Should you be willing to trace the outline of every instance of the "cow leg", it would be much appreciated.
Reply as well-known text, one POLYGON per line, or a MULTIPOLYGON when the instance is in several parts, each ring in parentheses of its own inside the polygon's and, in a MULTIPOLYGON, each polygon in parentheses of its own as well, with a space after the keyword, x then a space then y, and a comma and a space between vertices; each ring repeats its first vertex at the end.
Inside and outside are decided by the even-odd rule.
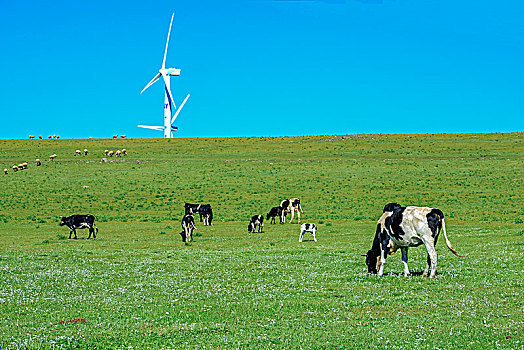
POLYGON ((73 229, 74 237, 74 239, 77 239, 76 229, 73 229))
POLYGON ((301 231, 299 238, 299 242, 302 242, 303 236, 305 232, 306 231, 301 231))
POLYGON ((401 247, 402 261, 404 265, 404 276, 408 276, 410 274, 407 262, 408 260, 408 247, 401 247))
POLYGON ((69 239, 71 239, 71 236, 73 232, 71 229, 70 232, 69 239))
POLYGON ((294 209, 292 209, 291 212, 291 218, 289 223, 291 224, 293 220, 294 216, 294 209))
POLYGON ((88 239, 90 239, 93 231, 92 227, 89 227, 89 232, 88 239))
POLYGON ((427 264, 425 270, 424 270, 422 275, 423 277, 427 277, 429 272, 429 270, 431 266, 431 259, 429 253, 427 256, 427 264))
POLYGON ((381 251, 380 260, 380 264, 378 272, 378 276, 382 276, 383 275, 384 267, 386 261, 387 255, 386 251, 382 249, 380 249, 381 251))
POLYGON ((298 224, 300 224, 301 220, 301 215, 299 210, 297 209, 298 224))
MULTIPOLYGON (((434 239, 431 237, 424 241, 424 243, 427 249, 428 253, 428 259, 429 257, 428 265, 430 264, 431 268, 430 274, 429 276, 430 278, 434 278, 436 274, 437 264, 437 255, 434 244, 434 239)), ((429 266, 425 268, 429 270, 429 266)))
POLYGON ((316 230, 315 230, 313 231, 312 232, 313 238, 315 242, 317 242, 316 235, 316 230))

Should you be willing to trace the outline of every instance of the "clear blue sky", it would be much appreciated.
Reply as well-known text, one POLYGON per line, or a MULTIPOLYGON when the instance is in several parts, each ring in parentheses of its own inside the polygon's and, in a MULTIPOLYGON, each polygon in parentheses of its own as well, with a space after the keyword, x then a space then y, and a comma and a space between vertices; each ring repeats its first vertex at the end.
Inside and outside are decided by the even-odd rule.
POLYGON ((171 78, 174 97, 179 104, 188 92, 191 96, 175 124, 179 126, 177 137, 303 135, 362 133, 524 132, 524 1, 378 0, 270 1, 121 1, 16 1, 0 0, 0 138, 25 138, 30 134, 59 134, 62 138, 109 137, 114 134, 125 134, 129 137, 161 137, 161 132, 136 128, 137 124, 162 125, 163 84, 158 82, 143 94, 138 94, 160 68, 171 14, 176 12, 166 66, 182 69, 182 76, 171 78))

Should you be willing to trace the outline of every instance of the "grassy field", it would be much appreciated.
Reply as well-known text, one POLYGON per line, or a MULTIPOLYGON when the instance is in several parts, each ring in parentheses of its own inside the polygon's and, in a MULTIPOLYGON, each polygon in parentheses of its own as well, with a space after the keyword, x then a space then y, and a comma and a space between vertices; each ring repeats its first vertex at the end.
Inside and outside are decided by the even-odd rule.
POLYGON ((524 133, 504 134, 416 135, 369 135, 260 138, 81 140, 0 140, 0 168, 9 168, 9 174, 0 176, 0 348, 167 349, 263 348, 374 349, 438 348, 443 349, 524 349, 523 255, 524 251, 524 133), (370 248, 377 220, 385 203, 395 201, 402 204, 439 207, 445 214, 449 239, 464 258, 455 257, 440 239, 437 277, 432 280, 419 276, 425 265, 425 248, 410 249, 410 277, 403 277, 399 253, 389 257, 384 276, 368 275, 362 254, 370 248), (247 234, 247 223, 252 214, 264 214, 284 198, 301 197, 306 221, 318 224, 317 243, 309 235, 300 245, 298 224, 265 225, 264 233, 247 234), (182 244, 179 234, 184 202, 213 204, 215 225, 207 228, 197 221, 198 233, 191 245, 182 244), (69 229, 58 226, 60 215, 94 214, 100 231, 96 240, 87 240, 87 230, 78 230, 79 240, 68 240, 69 229), (129 156, 101 162, 105 149, 113 150, 127 148, 129 156), (10 167, 28 160, 30 168, 14 173, 10 167), (89 156, 74 156, 75 149, 89 149, 89 156), (34 166, 35 157, 44 160, 41 167, 34 166), (53 152, 57 154, 55 161, 46 161, 53 152))

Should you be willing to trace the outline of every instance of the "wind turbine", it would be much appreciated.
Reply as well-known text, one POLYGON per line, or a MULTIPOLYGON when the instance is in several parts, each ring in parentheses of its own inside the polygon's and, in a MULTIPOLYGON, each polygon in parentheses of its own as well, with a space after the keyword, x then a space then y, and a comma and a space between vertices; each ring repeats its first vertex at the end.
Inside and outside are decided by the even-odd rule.
POLYGON ((180 69, 172 68, 165 68, 167 52, 174 13, 173 12, 170 24, 167 38, 165 51, 162 65, 155 77, 149 82, 141 92, 142 93, 162 77, 165 84, 164 93, 165 91, 164 106, 164 126, 154 126, 138 125, 138 127, 156 130, 164 131, 164 138, 173 138, 173 131, 177 131, 177 127, 173 127, 172 125, 186 102, 190 96, 190 94, 188 94, 177 110, 170 88, 170 76, 179 76, 181 71, 180 69), (175 114, 172 117, 172 110, 176 110, 175 114))

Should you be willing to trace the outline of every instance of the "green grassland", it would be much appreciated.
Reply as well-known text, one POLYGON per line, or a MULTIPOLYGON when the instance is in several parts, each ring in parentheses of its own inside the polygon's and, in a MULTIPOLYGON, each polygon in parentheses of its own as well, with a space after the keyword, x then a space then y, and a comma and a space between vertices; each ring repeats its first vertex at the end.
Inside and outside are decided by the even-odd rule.
POLYGON ((71 140, 0 140, 0 168, 9 168, 9 174, 0 177, 0 348, 167 349, 264 348, 373 349, 439 348, 446 349, 524 348, 523 256, 524 230, 524 133, 502 134, 420 135, 369 135, 257 138, 71 140), (445 214, 449 239, 464 258, 453 256, 442 239, 437 245, 439 261, 436 279, 421 277, 425 264, 425 248, 410 249, 410 277, 403 277, 400 253, 389 257, 384 276, 368 275, 362 254, 370 248, 376 224, 385 204, 396 200, 400 204, 439 207, 445 214), (265 213, 284 198, 301 197, 306 221, 318 224, 317 243, 307 234, 303 243, 298 243, 298 224, 270 225, 266 221, 263 233, 247 234, 247 222, 252 215, 265 213), (206 228, 197 221, 198 233, 191 245, 182 244, 179 234, 184 202, 213 204, 215 225, 206 228), (100 230, 96 240, 87 240, 87 230, 78 230, 79 240, 68 240, 69 229, 58 226, 60 215, 94 214, 100 230), (113 150, 127 148, 129 156, 101 162, 105 149, 113 150), (28 160, 30 168, 14 173, 11 166, 28 160), (74 156, 75 149, 89 149, 89 156, 74 156), (35 157, 44 160, 41 167, 34 166, 35 157), (47 160, 52 153, 58 154, 54 161, 47 160))

